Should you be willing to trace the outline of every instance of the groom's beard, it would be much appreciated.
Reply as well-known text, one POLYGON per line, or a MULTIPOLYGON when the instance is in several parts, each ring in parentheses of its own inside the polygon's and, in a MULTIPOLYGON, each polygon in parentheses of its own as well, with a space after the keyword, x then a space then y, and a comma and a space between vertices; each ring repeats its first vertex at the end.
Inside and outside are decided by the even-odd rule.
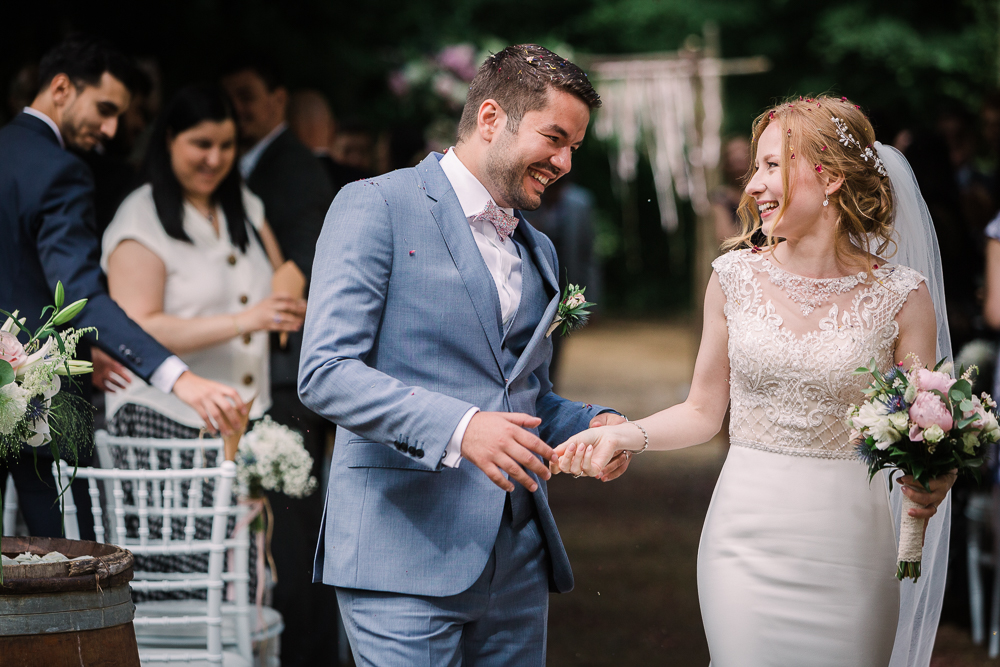
POLYGON ((503 202, 495 202, 499 205, 526 211, 534 211, 541 206, 541 197, 526 190, 523 183, 529 163, 518 159, 515 152, 515 135, 504 129, 492 151, 488 154, 485 166, 485 175, 498 190, 503 202))

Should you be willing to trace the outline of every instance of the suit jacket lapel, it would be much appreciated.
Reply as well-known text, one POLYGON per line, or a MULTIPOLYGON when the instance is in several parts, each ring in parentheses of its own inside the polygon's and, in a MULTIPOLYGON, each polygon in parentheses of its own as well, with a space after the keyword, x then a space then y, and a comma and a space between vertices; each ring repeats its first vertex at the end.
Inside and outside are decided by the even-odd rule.
POLYGON ((439 227, 450 254, 464 281, 491 348, 501 374, 503 370, 501 350, 502 319, 499 298, 495 284, 486 266, 454 190, 438 163, 438 158, 433 153, 416 167, 422 178, 427 196, 435 202, 430 210, 439 227))
MULTIPOLYGON (((528 343, 522 352, 511 374, 510 380, 516 379, 527 366, 537 346, 544 338, 550 324, 555 317, 560 299, 560 291, 551 262, 550 253, 547 249, 542 247, 543 241, 541 235, 528 224, 519 210, 517 215, 521 220, 514 235, 521 235, 522 245, 528 248, 533 262, 548 289, 552 292, 549 302, 528 343)), ((522 304, 528 298, 537 298, 544 295, 533 295, 522 292, 521 298, 522 304)))

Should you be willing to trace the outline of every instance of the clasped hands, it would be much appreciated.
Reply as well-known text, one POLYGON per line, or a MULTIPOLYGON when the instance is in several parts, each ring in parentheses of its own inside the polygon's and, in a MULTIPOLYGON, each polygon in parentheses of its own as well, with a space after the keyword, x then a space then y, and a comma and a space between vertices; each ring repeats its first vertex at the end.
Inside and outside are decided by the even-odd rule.
MULTIPOLYGON (((554 474, 562 471, 563 457, 567 451, 565 443, 554 449, 526 429, 539 426, 542 419, 521 413, 493 412, 478 412, 472 418, 463 437, 461 448, 462 456, 481 469, 498 487, 508 492, 514 491, 514 480, 531 492, 536 491, 538 485, 525 470, 531 471, 540 479, 547 480, 554 474)), ((621 475, 628 467, 628 455, 623 451, 604 462, 602 481, 609 481, 621 475)), ((611 426, 625 422, 624 417, 608 412, 594 416, 589 425, 591 429, 575 436, 571 441, 577 441, 585 434, 589 434, 606 426, 611 426)), ((602 458, 591 456, 588 460, 588 469, 592 469, 602 458)), ((567 455, 571 460, 565 464, 571 467, 576 461, 576 449, 567 455)), ((583 463, 582 456, 575 467, 580 468, 583 463)))

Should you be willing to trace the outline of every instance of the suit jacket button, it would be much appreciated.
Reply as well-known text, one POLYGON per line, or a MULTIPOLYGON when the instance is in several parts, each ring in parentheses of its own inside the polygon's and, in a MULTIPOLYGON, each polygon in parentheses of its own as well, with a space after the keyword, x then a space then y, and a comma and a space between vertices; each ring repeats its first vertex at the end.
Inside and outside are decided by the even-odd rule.
POLYGON ((410 446, 406 449, 410 455, 415 455, 417 448, 414 446, 410 446))
POLYGON ((424 450, 418 448, 415 453, 416 458, 423 458, 424 454, 424 450))
POLYGON ((118 350, 120 351, 118 352, 124 353, 127 349, 126 345, 124 344, 120 344, 118 350))
POLYGON ((141 356, 138 356, 134 358, 134 363, 137 365, 142 365, 143 359, 141 356))
POLYGON ((248 303, 248 296, 244 294, 239 297, 240 304, 244 304, 244 305, 248 303))
POLYGON ((243 339, 242 339, 244 344, 247 345, 251 344, 252 340, 252 338, 251 334, 244 334, 243 339))
POLYGON ((234 254, 230 254, 227 259, 227 262, 232 266, 236 264, 237 260, 236 256, 234 254))
POLYGON ((248 386, 254 383, 254 378, 252 374, 245 374, 242 379, 242 383, 247 386, 248 386))

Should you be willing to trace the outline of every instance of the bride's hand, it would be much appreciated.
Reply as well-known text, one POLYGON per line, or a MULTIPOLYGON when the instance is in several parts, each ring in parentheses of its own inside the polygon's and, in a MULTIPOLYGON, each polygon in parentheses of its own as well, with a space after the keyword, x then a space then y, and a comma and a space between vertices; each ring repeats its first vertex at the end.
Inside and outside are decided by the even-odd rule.
POLYGON ((924 526, 924 535, 926 535, 928 520, 936 514, 938 506, 942 503, 957 479, 957 468, 948 473, 929 481, 927 490, 922 486, 910 475, 906 475, 895 480, 901 485, 901 492, 923 508, 919 509, 909 509, 909 516, 925 519, 924 526))
POLYGON ((624 472, 629 455, 622 451, 624 447, 620 446, 619 435, 615 426, 603 426, 578 433, 557 447, 555 451, 559 458, 558 467, 550 465, 552 473, 567 472, 576 476, 587 475, 593 477, 606 477, 608 482, 624 472), (618 460, 612 465, 613 458, 618 460))

